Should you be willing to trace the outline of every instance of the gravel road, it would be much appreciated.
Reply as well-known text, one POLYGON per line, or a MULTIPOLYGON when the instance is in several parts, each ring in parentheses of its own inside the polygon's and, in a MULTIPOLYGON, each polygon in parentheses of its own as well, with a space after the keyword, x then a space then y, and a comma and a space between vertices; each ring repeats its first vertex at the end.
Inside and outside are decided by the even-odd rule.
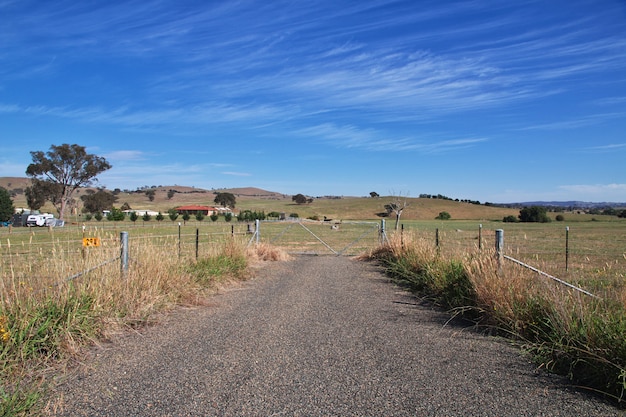
POLYGON ((158 324, 135 333, 118 336, 111 342, 92 350, 83 360, 83 365, 69 373, 56 390, 50 414, 65 416, 518 416, 617 416, 623 414, 612 406, 567 386, 563 379, 540 372, 507 343, 446 322, 447 316, 424 305, 388 281, 374 265, 344 257, 301 256, 284 263, 275 263, 258 271, 256 278, 212 296, 209 306, 177 310, 158 324))

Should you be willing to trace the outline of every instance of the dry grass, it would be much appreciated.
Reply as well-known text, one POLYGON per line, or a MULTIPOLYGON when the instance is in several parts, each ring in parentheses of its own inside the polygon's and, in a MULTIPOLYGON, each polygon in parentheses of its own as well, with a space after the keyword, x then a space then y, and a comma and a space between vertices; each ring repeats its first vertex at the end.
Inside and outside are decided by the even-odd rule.
POLYGON ((280 248, 274 246, 268 243, 261 243, 251 246, 247 251, 247 255, 249 260, 258 262, 273 261, 287 261, 292 258, 286 251, 280 248))
POLYGON ((0 415, 16 415, 31 412, 48 378, 46 370, 54 369, 71 358, 84 347, 130 327, 141 326, 158 319, 160 315, 179 305, 198 305, 206 303, 210 294, 231 281, 246 279, 251 275, 250 264, 254 262, 277 261, 286 259, 285 253, 266 244, 246 248, 245 242, 235 239, 222 239, 204 245, 198 259, 190 258, 189 253, 178 254, 176 239, 171 236, 140 237, 131 241, 130 264, 127 272, 121 271, 119 242, 115 233, 99 230, 102 247, 83 250, 77 248, 75 242, 52 239, 43 246, 12 245, 8 243, 3 246, 3 267, 0 283, 0 372, 2 379, 0 386, 0 415))
POLYGON ((455 314, 461 313, 477 323, 519 340, 542 367, 568 376, 579 385, 595 392, 599 392, 623 405, 626 391, 626 307, 626 291, 623 286, 612 286, 604 291, 601 298, 588 296, 513 263, 497 260, 493 250, 441 254, 421 239, 406 233, 401 240, 396 236, 390 239, 388 244, 373 252, 372 257, 381 261, 389 274, 421 294, 429 297, 455 314), (463 273, 453 266, 461 262, 463 273))

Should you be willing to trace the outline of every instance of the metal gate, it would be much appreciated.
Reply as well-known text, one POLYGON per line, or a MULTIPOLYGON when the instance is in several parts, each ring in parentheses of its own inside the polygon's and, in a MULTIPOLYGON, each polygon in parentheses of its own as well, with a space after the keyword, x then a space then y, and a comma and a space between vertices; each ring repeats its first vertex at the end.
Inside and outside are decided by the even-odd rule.
POLYGON ((345 256, 352 256, 359 255, 378 246, 385 238, 384 222, 358 221, 324 222, 309 220, 286 221, 256 221, 255 230, 250 242, 266 242, 283 249, 292 254, 307 254, 345 256))

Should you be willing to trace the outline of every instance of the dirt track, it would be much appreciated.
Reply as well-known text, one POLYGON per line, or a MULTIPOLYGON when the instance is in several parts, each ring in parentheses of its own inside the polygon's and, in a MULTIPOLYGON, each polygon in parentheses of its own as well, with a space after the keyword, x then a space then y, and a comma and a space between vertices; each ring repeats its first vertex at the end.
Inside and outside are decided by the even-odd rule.
POLYGON ((568 387, 565 380, 539 372, 513 347, 501 340, 477 334, 471 330, 446 323, 447 316, 417 302, 408 294, 388 282, 373 265, 341 257, 302 256, 286 263, 275 264, 259 272, 257 278, 215 296, 208 307, 178 310, 162 322, 141 332, 122 336, 89 354, 80 370, 73 372, 57 390, 54 415, 83 416, 479 416, 615 416, 622 414, 612 406, 568 387))

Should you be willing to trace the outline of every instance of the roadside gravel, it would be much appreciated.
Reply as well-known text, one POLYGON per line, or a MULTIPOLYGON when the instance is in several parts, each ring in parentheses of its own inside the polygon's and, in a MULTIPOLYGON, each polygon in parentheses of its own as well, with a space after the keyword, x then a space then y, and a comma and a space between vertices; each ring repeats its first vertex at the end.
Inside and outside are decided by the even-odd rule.
POLYGON ((447 323, 447 316, 420 303, 409 294, 388 282, 374 265, 343 257, 301 256, 284 263, 276 263, 259 270, 256 278, 211 297, 209 306, 177 310, 158 324, 144 329, 139 333, 120 335, 110 342, 92 350, 83 360, 83 365, 67 374, 56 390, 50 404, 50 414, 62 416, 505 416, 616 416, 624 415, 611 405, 567 386, 565 380, 540 372, 507 342, 447 323))

